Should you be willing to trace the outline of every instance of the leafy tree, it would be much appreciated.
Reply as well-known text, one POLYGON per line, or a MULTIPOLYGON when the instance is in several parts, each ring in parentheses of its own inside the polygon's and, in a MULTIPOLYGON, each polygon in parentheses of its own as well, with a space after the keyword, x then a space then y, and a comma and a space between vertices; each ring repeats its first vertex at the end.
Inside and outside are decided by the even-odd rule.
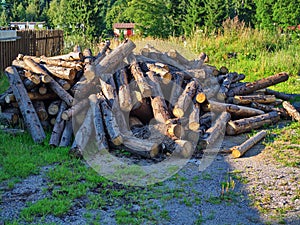
POLYGON ((262 29, 272 29, 273 25, 273 21, 272 16, 273 12, 272 11, 272 6, 276 3, 274 2, 278 0, 254 0, 256 7, 256 27, 262 29))
POLYGON ((273 18, 273 22, 280 27, 285 28, 288 26, 292 26, 300 24, 300 11, 299 7, 295 7, 300 5, 300 0, 277 0, 273 6, 272 8, 273 14, 272 13, 273 18))
POLYGON ((5 10, 2 10, 0 17, 0 26, 7 26, 8 24, 8 19, 7 14, 5 10))
POLYGON ((213 29, 217 28, 221 26, 223 21, 225 20, 229 13, 226 9, 225 5, 223 0, 205 0, 205 13, 206 13, 204 17, 205 18, 204 23, 204 25, 208 27, 209 29, 213 29))
POLYGON ((136 23, 136 26, 141 35, 150 36, 156 37, 165 38, 172 34, 171 20, 169 16, 171 6, 170 1, 158 0, 132 0, 128 3, 128 7, 125 10, 126 17, 131 19, 131 21, 136 23))

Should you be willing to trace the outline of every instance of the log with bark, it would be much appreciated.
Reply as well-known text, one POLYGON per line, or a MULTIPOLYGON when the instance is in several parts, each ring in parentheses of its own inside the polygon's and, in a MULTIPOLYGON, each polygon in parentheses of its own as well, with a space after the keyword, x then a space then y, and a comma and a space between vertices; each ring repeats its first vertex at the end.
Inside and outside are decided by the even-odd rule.
POLYGON ((123 69, 122 69, 116 73, 116 84, 118 87, 118 98, 120 106, 120 109, 126 112, 128 112, 133 108, 132 99, 131 100, 129 81, 127 70, 125 68, 123 69))
POLYGON ((235 97, 234 95, 233 102, 235 104, 239 104, 244 105, 251 104, 253 102, 265 104, 270 104, 276 102, 276 97, 273 95, 252 95, 242 96, 236 95, 235 97))
POLYGON ((233 158, 238 158, 242 156, 250 149, 256 144, 263 139, 267 135, 267 131, 265 130, 263 130, 261 131, 243 143, 241 145, 232 147, 230 150, 232 153, 233 158))
POLYGON ((13 91, 13 93, 16 99, 21 112, 24 119, 25 124, 32 137, 35 143, 42 143, 46 136, 39 119, 34 108, 32 103, 28 96, 27 92, 19 75, 16 68, 14 67, 9 67, 5 69, 5 73, 8 78, 11 87, 13 91))
POLYGON ((269 125, 278 122, 280 118, 278 112, 274 111, 272 111, 272 112, 252 117, 240 119, 239 120, 229 121, 226 128, 226 134, 229 135, 236 135, 242 133, 248 132, 254 129, 257 129, 265 125, 269 125))
POLYGON ((257 90, 269 87, 270 86, 283 82, 287 81, 289 77, 289 76, 287 73, 283 72, 272 76, 258 80, 257 81, 248 83, 244 86, 234 88, 228 91, 227 96, 242 95, 246 95, 252 93, 257 90))
POLYGON ((300 122, 300 113, 297 111, 293 105, 286 101, 285 100, 282 104, 284 108, 291 117, 297 121, 300 122))
POLYGON ((49 145, 52 146, 59 146, 59 145, 63 131, 64 131, 65 123, 65 121, 61 118, 63 113, 67 107, 67 104, 63 101, 61 102, 60 103, 59 112, 58 112, 54 126, 52 132, 49 142, 49 145))

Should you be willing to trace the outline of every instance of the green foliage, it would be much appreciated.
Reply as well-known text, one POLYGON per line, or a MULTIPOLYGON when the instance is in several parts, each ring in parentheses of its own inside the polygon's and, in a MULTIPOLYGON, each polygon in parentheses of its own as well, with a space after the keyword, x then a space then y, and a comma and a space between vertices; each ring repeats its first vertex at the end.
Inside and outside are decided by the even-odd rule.
POLYGON ((186 8, 187 8, 186 13, 186 14, 182 23, 182 26, 184 30, 185 35, 189 36, 196 31, 197 27, 198 27, 204 24, 203 23, 204 7, 203 2, 195 0, 188 0, 186 8))
POLYGON ((128 3, 128 7, 125 9, 124 13, 127 17, 132 19, 132 21, 136 23, 137 32, 143 36, 150 36, 154 37, 165 38, 169 36, 172 32, 171 22, 169 16, 168 17, 171 5, 170 1, 156 0, 132 0, 128 3))

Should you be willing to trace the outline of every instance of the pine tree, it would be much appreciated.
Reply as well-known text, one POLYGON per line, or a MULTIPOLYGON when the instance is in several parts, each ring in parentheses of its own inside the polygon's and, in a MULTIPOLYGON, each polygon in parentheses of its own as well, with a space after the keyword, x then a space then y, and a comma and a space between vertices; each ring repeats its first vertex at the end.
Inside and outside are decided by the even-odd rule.
POLYGON ((204 24, 210 29, 215 29, 221 27, 223 21, 225 20, 229 13, 226 9, 225 5, 223 0, 205 0, 205 17, 204 24))
POLYGON ((273 22, 278 26, 282 28, 286 28, 288 26, 294 26, 300 24, 300 11, 299 7, 294 7, 300 5, 300 0, 277 0, 273 6, 272 8, 273 14, 272 13, 273 22))
POLYGON ((254 0, 256 7, 256 27, 262 29, 271 29, 274 27, 273 23, 274 23, 272 18, 273 10, 272 8, 275 3, 275 0, 254 0))
POLYGON ((197 26, 202 26, 204 23, 203 17, 204 15, 204 5, 202 1, 194 0, 188 0, 187 3, 187 5, 186 14, 182 23, 182 26, 184 30, 185 35, 189 36, 190 35, 196 30, 197 26))
POLYGON ((2 27, 8 26, 9 21, 8 20, 7 14, 5 10, 2 10, 0 17, 0 27, 1 27, 4 26, 2 27))

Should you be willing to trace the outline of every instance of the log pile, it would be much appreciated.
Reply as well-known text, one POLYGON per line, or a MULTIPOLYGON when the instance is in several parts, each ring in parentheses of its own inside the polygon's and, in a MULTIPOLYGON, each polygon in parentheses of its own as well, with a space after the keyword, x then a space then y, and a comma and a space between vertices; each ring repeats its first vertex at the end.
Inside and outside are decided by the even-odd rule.
MULTIPOLYGON (((9 127, 17 127, 22 120, 35 143, 42 143, 46 139, 45 130, 50 130, 51 134, 49 145, 54 146, 71 146, 71 152, 81 157, 93 136, 98 150, 112 150, 121 146, 133 154, 139 155, 143 157, 152 158, 160 154, 174 154, 184 157, 189 157, 193 152, 194 147, 200 143, 206 145, 213 143, 222 135, 236 135, 276 123, 282 118, 294 117, 299 122, 299 113, 288 101, 292 99, 294 95, 277 92, 266 88, 287 80, 289 76, 284 72, 252 82, 242 82, 246 75, 230 72, 225 66, 219 69, 204 62, 202 55, 198 59, 188 60, 175 50, 167 52, 162 52, 147 44, 139 54, 134 54, 135 43, 127 40, 111 52, 108 41, 103 48, 95 57, 88 48, 82 52, 77 48, 71 53, 53 57, 40 57, 19 55, 5 71, 11 86, 0 96, 0 103, 1 107, 0 122, 9 127), (283 103, 283 108, 277 107, 283 103)), ((237 158, 256 142, 252 142, 246 147, 237 147, 239 152, 237 158)))

